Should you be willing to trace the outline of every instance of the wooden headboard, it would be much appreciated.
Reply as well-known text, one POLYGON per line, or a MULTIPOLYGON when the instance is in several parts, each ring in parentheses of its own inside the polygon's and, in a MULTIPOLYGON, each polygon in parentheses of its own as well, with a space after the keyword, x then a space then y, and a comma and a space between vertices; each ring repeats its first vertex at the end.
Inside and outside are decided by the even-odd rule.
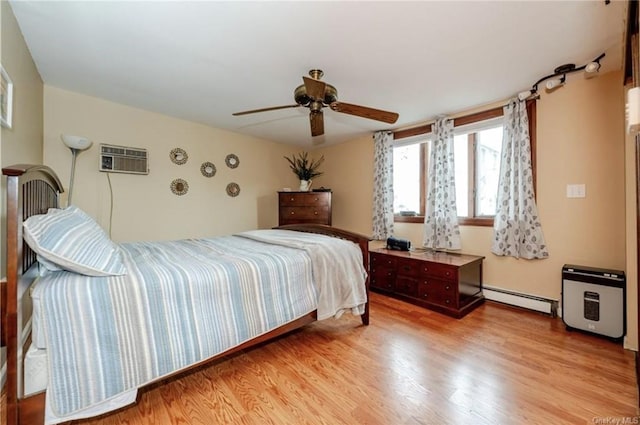
POLYGON ((46 213, 48 209, 59 207, 59 194, 63 192, 62 184, 54 172, 48 167, 41 165, 15 165, 2 169, 3 175, 7 176, 7 211, 6 238, 7 242, 6 257, 7 280, 2 289, 2 336, 1 345, 7 347, 7 424, 16 423, 18 414, 17 403, 18 399, 20 362, 18 358, 22 322, 20 324, 19 303, 33 280, 32 274, 27 272, 36 260, 36 256, 23 241, 22 225, 24 220, 33 215, 46 213))

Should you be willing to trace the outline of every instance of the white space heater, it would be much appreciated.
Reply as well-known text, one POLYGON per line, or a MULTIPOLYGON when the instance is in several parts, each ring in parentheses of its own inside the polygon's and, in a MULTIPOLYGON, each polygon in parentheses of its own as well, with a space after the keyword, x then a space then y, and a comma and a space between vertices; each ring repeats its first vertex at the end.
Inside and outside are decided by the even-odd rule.
POLYGON ((129 173, 132 174, 148 174, 148 153, 146 149, 111 145, 100 144, 100 159, 99 170, 103 172, 129 173))
POLYGON ((565 264, 562 270, 562 318, 568 330, 577 329, 592 333, 602 335, 617 340, 621 339, 626 333, 625 275, 623 271, 603 269, 565 264))

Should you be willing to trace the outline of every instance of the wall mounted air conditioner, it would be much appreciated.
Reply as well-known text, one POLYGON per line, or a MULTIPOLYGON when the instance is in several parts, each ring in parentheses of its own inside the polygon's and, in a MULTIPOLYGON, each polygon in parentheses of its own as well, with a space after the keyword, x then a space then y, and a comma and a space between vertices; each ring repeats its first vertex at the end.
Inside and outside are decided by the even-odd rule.
POLYGON ((128 147, 102 144, 100 146, 100 159, 99 170, 103 172, 111 172, 137 174, 148 174, 148 154, 146 149, 128 147))

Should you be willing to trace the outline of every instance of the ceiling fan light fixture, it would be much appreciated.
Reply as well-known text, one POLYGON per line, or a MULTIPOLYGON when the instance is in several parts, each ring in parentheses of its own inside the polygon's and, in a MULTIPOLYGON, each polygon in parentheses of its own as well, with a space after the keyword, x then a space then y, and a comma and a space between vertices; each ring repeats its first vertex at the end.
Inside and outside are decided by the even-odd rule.
POLYGON ((328 107, 333 111, 392 124, 396 122, 399 116, 398 113, 372 108, 364 106, 339 102, 337 89, 333 86, 320 80, 323 75, 322 71, 318 69, 313 69, 308 72, 310 77, 302 76, 303 84, 296 87, 294 93, 295 105, 284 105, 244 111, 232 113, 232 115, 237 116, 269 111, 292 108, 303 106, 310 109, 309 117, 310 121, 311 131, 313 137, 320 136, 324 134, 323 108, 328 107))

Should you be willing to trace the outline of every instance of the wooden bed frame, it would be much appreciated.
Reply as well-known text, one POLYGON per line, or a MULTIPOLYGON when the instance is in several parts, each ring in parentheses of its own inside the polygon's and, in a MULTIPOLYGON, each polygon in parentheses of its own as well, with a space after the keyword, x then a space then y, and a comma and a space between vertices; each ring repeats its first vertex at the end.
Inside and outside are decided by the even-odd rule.
MULTIPOLYGON (((6 425, 44 424, 45 392, 27 397, 23 397, 22 356, 28 346, 30 329, 24 329, 22 301, 35 278, 36 256, 27 245, 23 243, 22 222, 32 215, 47 213, 48 208, 59 208, 59 196, 63 191, 63 187, 55 173, 48 167, 40 165, 16 165, 1 169, 7 177, 7 241, 6 256, 7 280, 0 285, 1 336, 0 345, 7 348, 6 411, 6 425)), ((315 311, 309 314, 211 358, 191 366, 185 371, 190 371, 225 356, 267 341, 315 321, 317 316, 315 311)), ((364 268, 368 271, 368 245, 370 238, 358 234, 324 225, 298 224, 278 227, 283 229, 323 234, 352 241, 358 245, 362 251, 364 268)), ((369 325, 369 304, 367 300, 364 313, 361 317, 363 325, 369 325)), ((174 373, 171 377, 184 374, 185 370, 174 373)), ((369 278, 366 283, 368 297, 369 278)), ((157 381, 164 381, 168 377, 163 377, 157 381)))

